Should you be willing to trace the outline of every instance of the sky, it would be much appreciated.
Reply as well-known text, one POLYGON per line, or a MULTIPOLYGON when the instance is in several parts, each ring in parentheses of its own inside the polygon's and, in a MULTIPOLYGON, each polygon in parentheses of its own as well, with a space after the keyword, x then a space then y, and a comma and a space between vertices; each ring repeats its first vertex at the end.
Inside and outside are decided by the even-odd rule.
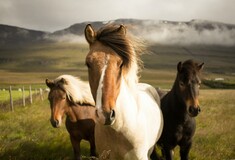
POLYGON ((158 20, 183 21, 189 21, 193 19, 199 19, 215 21, 233 24, 235 24, 235 0, 0 0, 0 24, 6 24, 25 28, 46 31, 52 32, 58 30, 66 28, 76 23, 91 21, 107 21, 122 18, 147 19, 158 20))

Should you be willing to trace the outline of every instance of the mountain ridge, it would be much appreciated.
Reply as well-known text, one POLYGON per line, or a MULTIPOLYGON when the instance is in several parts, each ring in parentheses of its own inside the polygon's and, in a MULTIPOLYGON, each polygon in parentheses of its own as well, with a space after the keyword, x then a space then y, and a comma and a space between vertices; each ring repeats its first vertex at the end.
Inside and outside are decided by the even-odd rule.
POLYGON ((205 36, 208 40, 207 44, 212 44, 216 40, 215 44, 235 45, 235 31, 235 25, 225 23, 206 20, 194 19, 190 21, 178 21, 156 20, 130 19, 115 19, 117 20, 103 21, 88 21, 74 24, 66 28, 52 32, 41 31, 14 26, 0 24, 0 46, 9 45, 18 45, 35 43, 39 43, 61 41, 72 41, 76 42, 85 41, 83 37, 84 31, 85 26, 90 23, 96 30, 101 27, 107 24, 123 24, 127 26, 128 30, 134 34, 155 43, 183 44, 187 44, 188 42, 196 44, 200 43, 205 44, 205 36), (190 41, 191 37, 195 38, 197 41, 190 41), (211 37, 214 36, 215 38, 211 37))

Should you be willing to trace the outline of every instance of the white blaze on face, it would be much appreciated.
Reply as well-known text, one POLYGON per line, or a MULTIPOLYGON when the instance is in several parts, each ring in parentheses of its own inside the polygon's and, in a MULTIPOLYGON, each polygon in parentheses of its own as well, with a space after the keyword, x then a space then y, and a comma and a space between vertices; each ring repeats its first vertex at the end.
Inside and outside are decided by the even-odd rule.
POLYGON ((102 94, 103 82, 104 78, 108 63, 109 57, 109 55, 108 55, 104 58, 106 58, 105 61, 105 63, 102 69, 102 72, 100 77, 99 84, 97 90, 96 101, 96 105, 98 112, 102 112, 102 94))

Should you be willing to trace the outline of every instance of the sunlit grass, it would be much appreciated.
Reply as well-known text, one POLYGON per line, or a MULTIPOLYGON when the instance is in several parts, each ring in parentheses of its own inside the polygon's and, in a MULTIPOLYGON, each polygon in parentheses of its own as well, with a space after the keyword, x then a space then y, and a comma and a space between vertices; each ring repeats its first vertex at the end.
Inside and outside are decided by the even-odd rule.
MULTIPOLYGON (((61 128, 56 129, 52 127, 49 120, 50 116, 50 111, 49 104, 46 99, 45 101, 36 103, 32 105, 24 107, 20 107, 16 108, 14 112, 0 113, 0 126, 1 130, 0 139, 0 159, 15 159, 19 160, 32 159, 42 160, 47 159, 73 159, 73 152, 69 137, 64 124, 63 124, 61 128)), ((87 145, 87 143, 83 143, 83 155, 89 156, 89 151, 87 145)))
MULTIPOLYGON (((235 139, 235 105, 234 100, 235 94, 235 90, 201 90, 200 100, 202 112, 196 117, 197 126, 196 131, 194 138, 192 147, 190 153, 190 159, 195 160, 230 160, 235 158, 235 143, 234 145, 235 139)), ((174 157, 176 160, 180 160, 179 155, 179 146, 174 151, 174 157)))
MULTIPOLYGON (((12 100, 15 101, 21 99, 23 99, 23 93, 24 95, 25 99, 26 98, 30 96, 30 92, 29 89, 25 89, 24 92, 23 92, 22 88, 17 88, 19 89, 15 89, 11 91, 12 100)), ((0 91, 0 102, 3 102, 10 101, 10 89, 8 88, 5 89, 4 86, 0 91)), ((31 93, 32 95, 36 93, 39 93, 39 88, 35 89, 31 89, 31 93)))
MULTIPOLYGON (((50 115, 49 100, 44 100, 25 107, 18 107, 12 112, 0 112, 0 126, 1 130, 0 137, 0 159, 15 159, 19 160, 32 159, 42 160, 47 159, 64 159, 68 160, 73 159, 73 152, 69 137, 64 124, 63 124, 61 128, 56 129, 52 127, 49 121, 50 115)), ((193 145, 190 154, 190 159, 197 160, 227 160, 234 159, 235 155, 235 144, 234 146, 235 138, 235 105, 234 100, 235 94, 235 90, 201 90, 200 95, 200 100, 202 112, 196 117, 197 125, 196 133, 194 137, 193 145)), ((85 158, 89 156, 89 146, 87 142, 83 141, 82 146, 82 154, 85 158)), ((175 159, 179 160, 178 148, 175 149, 175 159)))

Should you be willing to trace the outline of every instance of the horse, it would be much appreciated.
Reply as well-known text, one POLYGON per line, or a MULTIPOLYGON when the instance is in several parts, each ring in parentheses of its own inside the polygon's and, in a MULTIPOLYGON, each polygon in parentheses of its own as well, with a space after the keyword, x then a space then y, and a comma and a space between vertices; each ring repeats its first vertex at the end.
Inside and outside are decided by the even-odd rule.
POLYGON ((64 115, 66 115, 66 128, 70 136, 70 138, 73 148, 74 154, 74 158, 78 160, 81 159, 80 144, 82 139, 89 141, 90 147, 90 155, 94 157, 96 154, 94 131, 96 118, 95 113, 94 101, 91 95, 89 84, 84 82, 77 78, 70 75, 62 75, 58 77, 53 81, 47 79, 45 80, 46 84, 50 89, 50 91, 48 95, 48 99, 50 103, 51 112, 51 116, 50 121, 53 127, 57 128, 61 126, 64 115))
POLYGON ((198 64, 192 60, 187 60, 184 62, 179 62, 177 65, 177 75, 174 84, 172 88, 161 100, 161 109, 163 114, 164 124, 162 135, 157 143, 162 149, 162 153, 166 160, 173 160, 173 150, 178 144, 180 147, 180 154, 181 160, 188 160, 189 151, 190 151, 194 134, 196 129, 196 125, 195 118, 201 111, 198 98, 199 96, 199 89, 201 82, 199 77, 202 69, 205 63, 198 64))
POLYGON ((128 34, 125 25, 106 25, 95 31, 91 25, 87 24, 84 31, 85 37, 89 45, 89 50, 85 62, 88 68, 88 74, 91 91, 96 104, 97 124, 96 122, 95 133, 97 150, 102 160, 102 153, 107 153, 106 157, 113 159, 118 159, 145 160, 149 159, 155 143, 159 138, 161 134, 163 126, 163 118, 160 108, 156 102, 157 97, 159 98, 155 88, 148 84, 140 83, 138 74, 142 65, 140 57, 142 43, 132 36, 128 34))

